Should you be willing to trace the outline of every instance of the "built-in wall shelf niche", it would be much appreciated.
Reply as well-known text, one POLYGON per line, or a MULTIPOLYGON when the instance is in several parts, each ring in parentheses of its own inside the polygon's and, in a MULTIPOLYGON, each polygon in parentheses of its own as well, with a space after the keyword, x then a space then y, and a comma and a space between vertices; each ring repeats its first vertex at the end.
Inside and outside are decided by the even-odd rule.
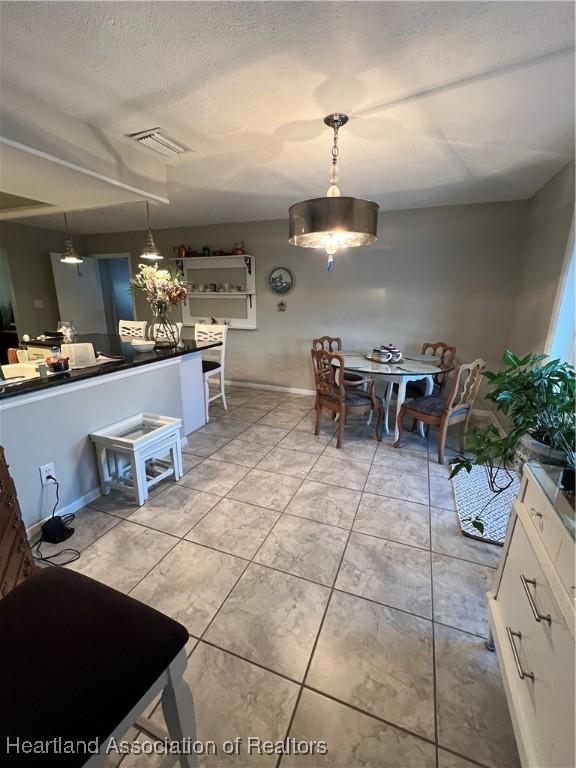
POLYGON ((185 326, 191 326, 197 323, 210 323, 212 318, 235 329, 256 329, 256 300, 255 257, 243 254, 237 255, 202 257, 192 257, 174 260, 187 285, 188 295, 186 303, 183 307, 182 319, 185 326))

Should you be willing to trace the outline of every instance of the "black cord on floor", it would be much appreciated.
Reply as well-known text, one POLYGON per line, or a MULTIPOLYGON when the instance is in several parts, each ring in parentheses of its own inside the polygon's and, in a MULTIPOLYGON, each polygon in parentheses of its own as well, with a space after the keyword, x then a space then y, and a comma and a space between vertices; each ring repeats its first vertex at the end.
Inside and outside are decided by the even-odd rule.
MULTIPOLYGON (((81 554, 78 550, 71 548, 65 548, 56 553, 47 556, 42 555, 40 547, 43 541, 42 533, 40 537, 31 547, 34 559, 38 562, 42 562, 54 566, 65 566, 79 559, 81 554), (72 556, 67 560, 63 562, 52 562, 52 560, 68 552, 72 553, 72 556)), ((56 486, 56 500, 51 515, 51 519, 55 518, 55 513, 59 503, 59 482, 51 474, 46 477, 53 481, 56 486)), ((75 514, 69 514, 61 517, 64 526, 68 526, 75 518, 75 514)))

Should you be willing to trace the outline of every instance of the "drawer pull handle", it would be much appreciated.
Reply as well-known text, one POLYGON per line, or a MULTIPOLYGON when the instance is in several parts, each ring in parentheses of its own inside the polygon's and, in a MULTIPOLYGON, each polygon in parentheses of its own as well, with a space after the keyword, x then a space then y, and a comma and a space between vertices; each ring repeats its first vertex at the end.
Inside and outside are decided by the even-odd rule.
POLYGON ((506 630, 511 647, 515 663, 519 677, 522 679, 528 678, 534 681, 534 674, 531 672, 525 672, 522 668, 520 659, 514 640, 515 636, 520 640, 522 636, 521 632, 513 631, 510 627, 506 627, 506 630))
POLYGON ((537 584, 536 579, 528 579, 521 573, 520 579, 528 600, 531 609, 535 620, 538 622, 545 620, 550 626, 552 622, 552 619, 550 614, 545 615, 540 613, 537 607, 529 585, 533 586, 535 588, 537 584))

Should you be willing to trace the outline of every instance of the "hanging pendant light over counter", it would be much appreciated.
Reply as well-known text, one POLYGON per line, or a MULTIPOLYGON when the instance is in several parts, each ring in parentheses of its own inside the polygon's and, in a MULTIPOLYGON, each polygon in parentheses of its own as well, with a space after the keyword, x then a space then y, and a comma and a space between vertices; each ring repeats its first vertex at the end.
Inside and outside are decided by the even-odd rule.
POLYGON ((65 233, 65 244, 64 251, 60 257, 60 262, 67 264, 81 264, 84 260, 77 252, 74 247, 71 235, 68 226, 66 213, 64 213, 65 233))
POLYGON ((145 246, 139 258, 151 261, 158 261, 163 259, 163 257, 155 243, 150 222, 149 202, 146 202, 147 220, 147 237, 145 246))
POLYGON ((334 133, 330 179, 330 186, 325 197, 311 199, 294 204, 289 208, 289 242, 296 246, 316 248, 324 248, 328 256, 328 272, 333 268, 333 257, 339 248, 357 247, 373 243, 377 238, 377 223, 379 207, 377 203, 357 198, 341 196, 338 184, 338 130, 348 122, 348 116, 342 113, 334 113, 324 118, 324 123, 333 129, 334 133))

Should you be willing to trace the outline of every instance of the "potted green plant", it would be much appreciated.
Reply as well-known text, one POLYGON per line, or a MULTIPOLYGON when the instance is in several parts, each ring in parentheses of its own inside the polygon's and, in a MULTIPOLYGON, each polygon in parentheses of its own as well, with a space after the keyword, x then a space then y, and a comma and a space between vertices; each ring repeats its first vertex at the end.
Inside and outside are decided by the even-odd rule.
MULTIPOLYGON (((471 457, 460 456, 450 461, 452 468, 450 478, 463 470, 470 472, 474 464, 486 467, 489 489, 496 495, 507 489, 513 481, 512 468, 528 460, 537 460, 563 466, 562 487, 567 492, 574 492, 576 379, 574 368, 569 364, 542 354, 530 354, 520 358, 507 349, 503 359, 505 366, 500 372, 484 372, 490 388, 485 398, 495 403, 496 409, 506 417, 507 425, 501 430, 494 425, 473 431, 467 449, 471 457)), ((471 523, 479 530, 483 531, 481 520, 477 519, 471 523)))

